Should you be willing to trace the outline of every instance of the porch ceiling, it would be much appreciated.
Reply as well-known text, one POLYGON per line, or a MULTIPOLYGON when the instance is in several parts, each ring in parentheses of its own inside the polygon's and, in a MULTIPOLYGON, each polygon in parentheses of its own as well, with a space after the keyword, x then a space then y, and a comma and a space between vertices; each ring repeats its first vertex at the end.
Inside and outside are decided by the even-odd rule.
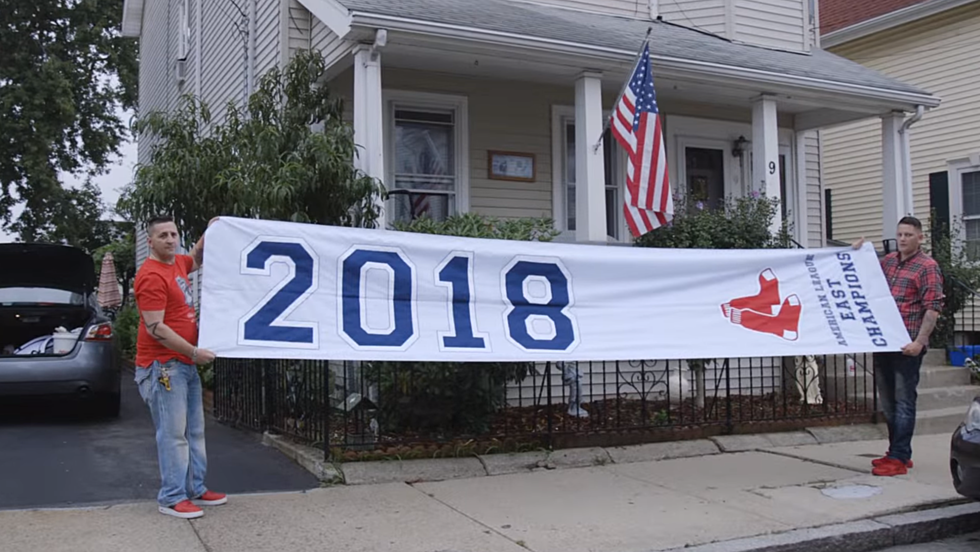
MULTIPOLYGON (((581 55, 555 55, 551 52, 508 46, 490 46, 486 44, 405 32, 389 32, 386 45, 382 52, 382 64, 386 67, 431 73, 514 82, 516 87, 523 83, 534 83, 564 86, 572 90, 576 78, 585 70, 602 72, 603 94, 610 98, 617 95, 632 69, 632 60, 607 60, 581 55)), ((672 102, 748 110, 761 94, 771 94, 777 99, 779 113, 796 117, 796 129, 805 130, 881 115, 897 108, 892 104, 876 100, 784 86, 768 85, 749 79, 720 78, 702 74, 665 72, 655 75, 655 83, 659 102, 668 113, 672 102)), ((374 32, 363 29, 354 28, 349 37, 366 41, 374 32)), ((349 57, 332 69, 334 75, 351 64, 353 60, 349 57)))
POLYGON ((806 54, 779 51, 732 42, 709 34, 665 22, 637 20, 507 0, 323 0, 303 0, 318 5, 331 21, 323 20, 338 34, 351 41, 372 40, 374 29, 387 28, 390 42, 384 54, 388 64, 427 70, 442 62, 441 71, 522 80, 558 79, 566 82, 585 69, 600 70, 609 77, 610 85, 617 89, 627 74, 649 28, 651 32, 651 51, 658 93, 669 96, 671 90, 689 100, 695 93, 713 101, 728 95, 740 103, 762 93, 781 95, 782 111, 799 112, 842 105, 865 116, 894 110, 912 111, 917 105, 936 106, 939 99, 924 91, 822 50, 806 54))

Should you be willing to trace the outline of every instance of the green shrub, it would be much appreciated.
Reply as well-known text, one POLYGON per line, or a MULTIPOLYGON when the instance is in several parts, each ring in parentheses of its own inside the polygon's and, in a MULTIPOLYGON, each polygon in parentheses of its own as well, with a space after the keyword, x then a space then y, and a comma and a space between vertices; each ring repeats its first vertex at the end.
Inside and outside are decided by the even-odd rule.
POLYGON ((641 247, 668 248, 725 249, 759 249, 788 248, 794 246, 790 234, 790 225, 784 220, 780 230, 774 234, 770 230, 781 203, 777 198, 768 199, 753 192, 752 197, 728 198, 720 209, 707 209, 701 201, 680 199, 675 202, 675 215, 671 223, 639 237, 634 245, 641 247))
POLYGON ((136 346, 139 322, 139 314, 135 304, 129 303, 122 307, 119 311, 114 322, 114 329, 118 336, 118 341, 121 348, 123 358, 134 360, 136 355, 136 346))
MULTIPOLYGON (((957 316, 973 297, 972 291, 980 287, 980 265, 971 257, 970 252, 960 238, 961 222, 954 219, 952 225, 934 223, 932 229, 933 239, 926 249, 939 265, 944 277, 944 305, 936 327, 930 337, 930 347, 938 349, 947 349, 953 345, 957 316)), ((937 220, 934 213, 931 220, 937 220)))

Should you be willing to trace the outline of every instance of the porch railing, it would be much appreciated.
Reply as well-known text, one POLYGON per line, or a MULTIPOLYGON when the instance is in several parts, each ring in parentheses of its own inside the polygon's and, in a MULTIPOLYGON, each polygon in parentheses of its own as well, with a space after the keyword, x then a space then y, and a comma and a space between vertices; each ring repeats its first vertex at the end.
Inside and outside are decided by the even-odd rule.
POLYGON ((220 420, 256 430, 278 432, 324 449, 326 457, 351 459, 393 456, 408 458, 579 446, 611 446, 742 432, 777 431, 823 424, 872 421, 876 407, 871 355, 721 359, 702 361, 657 361, 508 364, 389 363, 218 359, 215 368, 215 414, 220 420))

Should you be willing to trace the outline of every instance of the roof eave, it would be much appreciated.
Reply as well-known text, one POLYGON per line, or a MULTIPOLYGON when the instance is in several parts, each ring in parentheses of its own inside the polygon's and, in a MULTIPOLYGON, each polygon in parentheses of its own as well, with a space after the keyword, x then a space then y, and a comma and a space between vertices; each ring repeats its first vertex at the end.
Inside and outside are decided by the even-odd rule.
POLYGON ((929 0, 833 31, 821 36, 821 46, 826 49, 909 23, 975 2, 977 0, 929 0))
MULTIPOLYGON (((506 46, 515 46, 555 53, 571 54, 627 64, 632 64, 637 52, 565 41, 392 16, 352 11, 350 27, 384 28, 401 32, 422 34, 446 38, 453 38, 506 46)), ((661 70, 668 70, 676 74, 685 73, 748 80, 758 83, 802 88, 830 93, 848 94, 895 104, 911 110, 916 106, 937 107, 941 100, 933 95, 796 76, 773 72, 663 56, 651 55, 652 62, 661 70)))
POLYGON ((121 27, 121 34, 125 37, 134 37, 138 38, 141 34, 143 13, 145 4, 145 0, 124 0, 121 27))

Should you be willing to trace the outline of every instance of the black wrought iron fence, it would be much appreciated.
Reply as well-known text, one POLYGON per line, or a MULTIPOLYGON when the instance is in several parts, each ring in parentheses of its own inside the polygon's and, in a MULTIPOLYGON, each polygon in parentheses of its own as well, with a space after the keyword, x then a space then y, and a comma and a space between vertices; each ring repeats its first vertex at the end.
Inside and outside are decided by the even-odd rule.
POLYGON ((215 370, 215 415, 221 420, 260 431, 275 431, 323 448, 327 455, 351 460, 384 457, 414 458, 575 446, 611 446, 730 433, 784 430, 822 424, 870 421, 876 409, 871 355, 662 361, 496 364, 353 362, 218 359, 215 370))

